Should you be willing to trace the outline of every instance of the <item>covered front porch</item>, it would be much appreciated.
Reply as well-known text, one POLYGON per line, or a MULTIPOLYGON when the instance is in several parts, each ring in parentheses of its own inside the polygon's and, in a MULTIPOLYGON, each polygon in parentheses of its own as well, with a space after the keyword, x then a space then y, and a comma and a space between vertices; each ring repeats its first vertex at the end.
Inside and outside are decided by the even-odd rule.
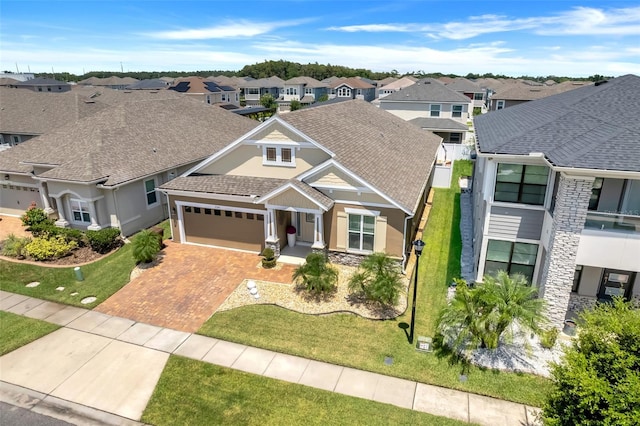
MULTIPOLYGON (((313 250, 324 250, 325 246, 324 225, 324 215, 333 205, 333 200, 303 182, 292 180, 259 199, 257 203, 264 203, 267 210, 266 219, 266 233, 265 246, 272 248, 277 256, 285 256, 284 261, 288 258, 303 258, 313 250), (289 249, 284 254, 285 247, 289 249)), ((292 259, 296 264, 299 260, 292 259)))

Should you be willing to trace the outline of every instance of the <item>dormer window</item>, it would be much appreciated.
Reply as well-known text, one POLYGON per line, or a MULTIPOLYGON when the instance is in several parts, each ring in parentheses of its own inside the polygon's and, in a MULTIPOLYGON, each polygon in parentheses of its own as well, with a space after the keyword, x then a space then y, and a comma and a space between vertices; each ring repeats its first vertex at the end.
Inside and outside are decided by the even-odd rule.
POLYGON ((295 150, 291 147, 284 147, 268 146, 263 148, 263 165, 274 165, 294 167, 295 165, 295 150))

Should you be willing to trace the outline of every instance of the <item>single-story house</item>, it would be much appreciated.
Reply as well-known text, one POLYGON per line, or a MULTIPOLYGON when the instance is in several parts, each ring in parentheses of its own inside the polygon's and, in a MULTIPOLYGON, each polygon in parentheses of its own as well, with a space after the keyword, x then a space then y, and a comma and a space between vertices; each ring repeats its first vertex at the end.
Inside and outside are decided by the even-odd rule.
POLYGON ((287 229, 294 230, 296 243, 317 250, 325 250, 333 260, 345 262, 357 261, 364 255, 374 252, 384 252, 395 258, 404 259, 409 251, 427 198, 431 172, 441 138, 361 100, 352 100, 334 104, 324 104, 273 117, 239 137, 220 150, 212 150, 209 157, 175 179, 160 186, 159 190, 168 195, 173 239, 182 243, 218 246, 256 252, 270 246, 278 254, 287 246, 287 229))

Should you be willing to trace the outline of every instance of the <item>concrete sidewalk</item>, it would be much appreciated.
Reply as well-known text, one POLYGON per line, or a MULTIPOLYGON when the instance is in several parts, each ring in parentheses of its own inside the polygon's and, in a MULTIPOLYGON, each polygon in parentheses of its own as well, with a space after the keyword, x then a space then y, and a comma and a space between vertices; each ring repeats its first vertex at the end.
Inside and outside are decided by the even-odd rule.
MULTIPOLYGON (((53 406, 80 416, 91 417, 102 423, 115 424, 134 424, 140 419, 170 354, 175 354, 267 377, 317 388, 483 425, 534 425, 537 410, 524 405, 316 361, 184 332, 154 326, 96 312, 0 291, 0 309, 57 324, 62 328, 0 358, 0 401, 36 411, 53 406)), ((58 417, 73 423, 72 418, 58 417)))

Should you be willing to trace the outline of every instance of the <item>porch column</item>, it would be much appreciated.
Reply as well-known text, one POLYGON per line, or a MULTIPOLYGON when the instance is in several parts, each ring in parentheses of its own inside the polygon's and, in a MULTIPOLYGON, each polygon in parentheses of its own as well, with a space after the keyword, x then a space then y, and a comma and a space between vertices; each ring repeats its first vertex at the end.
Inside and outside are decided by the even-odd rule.
POLYGON ((316 249, 324 249, 325 245, 324 239, 323 220, 323 213, 317 214, 316 212, 314 215, 314 241, 312 247, 316 249))
POLYGON ((55 225, 59 227, 66 227, 70 224, 69 223, 65 218, 64 213, 64 205, 62 201, 62 197, 54 197, 56 201, 57 208, 58 220, 55 221, 55 225))
POLYGON ((278 241, 276 226, 276 214, 274 209, 268 209, 267 212, 266 219, 267 231, 267 235, 266 242, 274 242, 278 241))
POLYGON ((91 225, 89 225, 86 229, 96 231, 102 229, 100 225, 98 224, 97 219, 97 215, 95 205, 95 201, 90 201, 89 200, 88 205, 90 216, 91 225))
POLYGON ((44 208, 45 213, 50 214, 54 212, 54 210, 51 206, 49 196, 48 189, 44 182, 42 181, 38 181, 38 184, 41 198, 44 208))
POLYGON ((540 294, 547 303, 547 315, 552 325, 561 329, 568 311, 579 243, 581 233, 585 223, 590 198, 594 181, 594 177, 573 177, 562 174, 559 180, 558 188, 549 242, 548 253, 542 266, 542 275, 540 281, 540 294))

